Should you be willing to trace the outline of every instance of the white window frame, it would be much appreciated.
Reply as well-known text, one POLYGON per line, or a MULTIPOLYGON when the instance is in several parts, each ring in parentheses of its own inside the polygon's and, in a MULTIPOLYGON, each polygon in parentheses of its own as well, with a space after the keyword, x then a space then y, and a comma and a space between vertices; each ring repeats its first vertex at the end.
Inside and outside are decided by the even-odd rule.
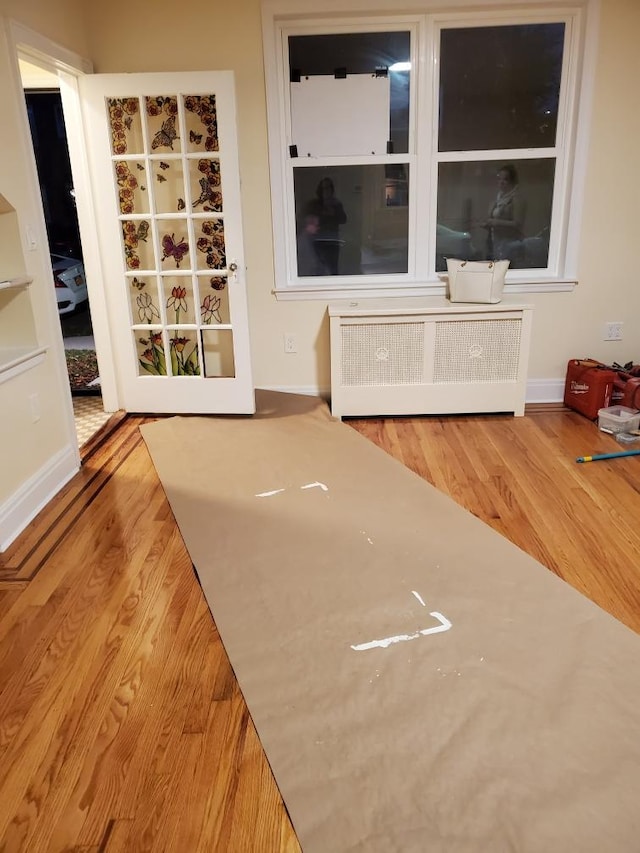
POLYGON ((441 295, 445 294, 444 274, 432 272, 435 255, 435 227, 428 226, 429 240, 417 240, 417 222, 436 223, 438 162, 537 159, 553 156, 556 162, 548 268, 544 270, 509 270, 506 286, 511 293, 570 291, 577 283, 578 250, 596 48, 598 0, 542 0, 536 4, 518 0, 498 0, 488 11, 484 0, 467 0, 464 11, 436 6, 435 0, 425 0, 415 12, 398 15, 389 10, 391 0, 351 0, 347 15, 335 0, 325 0, 320 10, 308 0, 263 0, 263 31, 268 121, 275 276, 274 293, 278 299, 323 299, 441 295), (288 155, 290 143, 288 37, 292 35, 410 30, 412 58, 409 146, 408 154, 362 157, 299 158, 295 163, 296 168, 378 163, 410 163, 409 270, 404 274, 312 277, 297 277, 293 185, 293 165, 288 155), (537 23, 565 22, 565 43, 556 139, 554 148, 455 152, 437 152, 437 106, 439 35, 441 28, 537 23))

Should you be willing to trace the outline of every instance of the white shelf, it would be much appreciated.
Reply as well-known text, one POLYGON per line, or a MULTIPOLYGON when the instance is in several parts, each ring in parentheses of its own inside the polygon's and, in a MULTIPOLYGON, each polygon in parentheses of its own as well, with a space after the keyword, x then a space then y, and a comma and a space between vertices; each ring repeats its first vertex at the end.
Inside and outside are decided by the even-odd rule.
POLYGON ((7 381, 17 375, 30 369, 43 362, 48 347, 0 347, 0 383, 7 381))
POLYGON ((0 282, 0 291, 5 290, 12 289, 16 289, 20 288, 27 287, 32 283, 32 279, 27 277, 12 278, 14 279, 2 280, 0 282))
POLYGON ((443 314, 453 315, 458 314, 466 315, 507 312, 515 310, 519 311, 533 308, 533 304, 526 304, 516 297, 510 295, 503 297, 500 303, 453 303, 447 298, 443 296, 410 297, 386 299, 372 299, 366 298, 338 301, 327 304, 329 316, 352 317, 383 317, 443 314))

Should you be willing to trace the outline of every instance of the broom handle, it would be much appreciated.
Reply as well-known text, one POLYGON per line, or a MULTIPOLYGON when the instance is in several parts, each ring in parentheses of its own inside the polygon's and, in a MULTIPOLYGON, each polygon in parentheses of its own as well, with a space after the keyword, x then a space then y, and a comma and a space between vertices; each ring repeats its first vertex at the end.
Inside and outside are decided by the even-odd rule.
POLYGON ((621 457, 640 455, 640 449, 632 450, 601 454, 590 456, 582 456, 577 458, 575 461, 581 463, 621 457))

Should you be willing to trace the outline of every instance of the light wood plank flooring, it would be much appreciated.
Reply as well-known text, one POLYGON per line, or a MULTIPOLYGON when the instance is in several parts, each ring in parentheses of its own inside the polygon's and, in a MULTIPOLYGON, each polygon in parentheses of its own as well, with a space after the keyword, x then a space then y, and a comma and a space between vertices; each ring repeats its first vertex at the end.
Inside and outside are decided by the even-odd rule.
MULTIPOLYGON (((81 471, 0 559, 0 851, 47 851, 145 851, 269 853, 300 850, 219 637, 138 428, 143 419, 130 417, 88 455, 81 471)), ((585 464, 575 463, 576 455, 620 449, 614 440, 576 413, 541 410, 520 418, 493 416, 351 420, 347 423, 499 531, 631 628, 640 632, 640 457, 585 464)))

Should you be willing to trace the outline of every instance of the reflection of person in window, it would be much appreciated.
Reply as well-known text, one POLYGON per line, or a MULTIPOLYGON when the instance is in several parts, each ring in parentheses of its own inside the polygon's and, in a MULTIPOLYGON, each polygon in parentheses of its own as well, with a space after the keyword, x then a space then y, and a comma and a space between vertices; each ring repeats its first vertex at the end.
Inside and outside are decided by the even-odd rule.
POLYGON ((316 239, 319 228, 319 219, 317 215, 311 214, 307 214, 304 218, 302 225, 299 230, 297 241, 297 256, 298 276, 304 276, 325 275, 329 274, 327 269, 323 262, 319 256, 316 247, 316 239))
POLYGON ((488 230, 487 251, 487 258, 492 259, 509 259, 512 266, 518 266, 522 252, 523 229, 526 210, 526 204, 520 193, 517 170, 512 164, 506 164, 500 168, 497 174, 498 191, 496 198, 489 208, 488 217, 483 226, 488 230))
POLYGON ((307 204, 305 212, 308 216, 316 216, 318 220, 318 228, 314 240, 317 255, 321 263, 326 269, 325 274, 338 275, 338 262, 341 242, 339 238, 339 227, 348 220, 342 204, 335 196, 335 190, 333 182, 330 177, 325 177, 319 183, 316 190, 316 197, 307 204))

